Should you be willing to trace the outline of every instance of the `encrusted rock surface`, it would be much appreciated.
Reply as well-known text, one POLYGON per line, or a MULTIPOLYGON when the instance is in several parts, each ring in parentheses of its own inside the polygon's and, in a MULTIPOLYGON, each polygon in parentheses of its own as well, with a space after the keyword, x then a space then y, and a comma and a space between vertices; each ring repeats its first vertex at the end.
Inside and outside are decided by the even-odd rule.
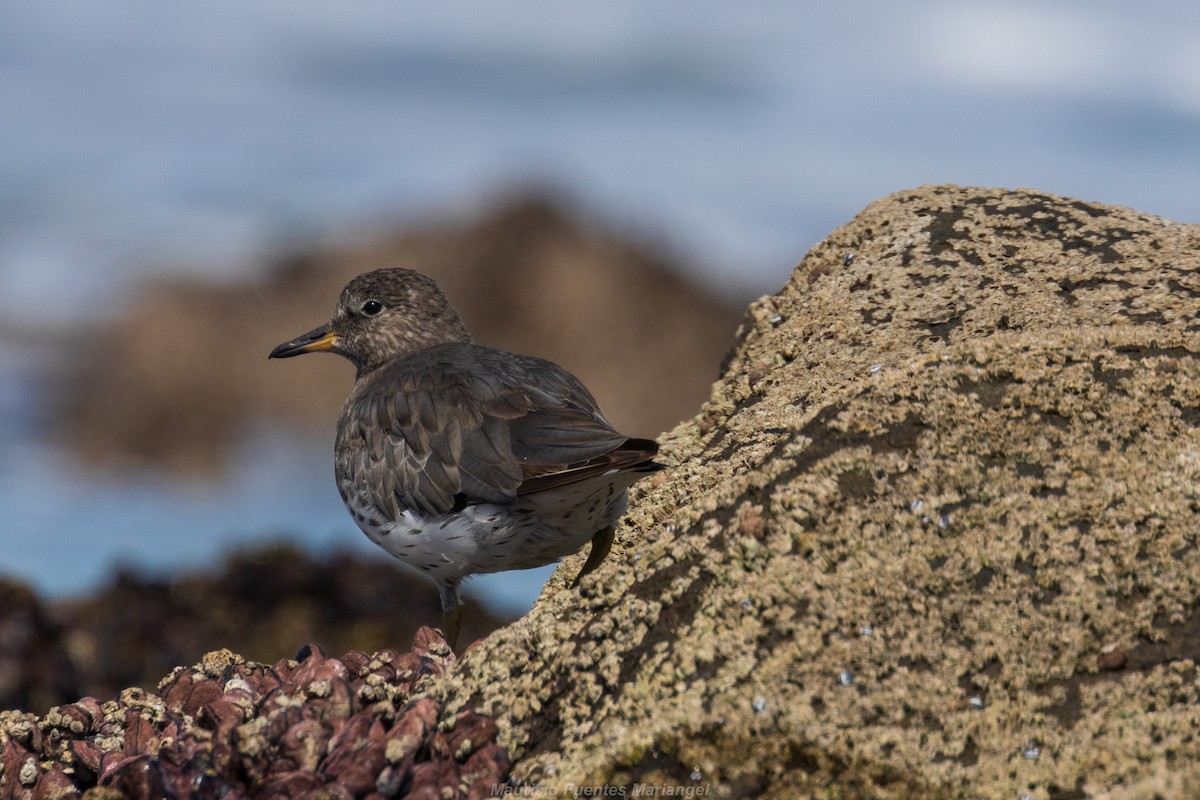
MULTIPOLYGON (((665 456, 676 466, 641 485, 609 561, 573 591, 565 587, 581 559, 569 559, 530 614, 470 648, 452 670, 421 685, 411 700, 361 700, 335 675, 328 693, 264 695, 248 706, 174 676, 157 696, 122 697, 131 719, 92 743, 121 753, 113 763, 85 748, 77 758, 111 785, 134 788, 206 773, 223 782, 233 757, 249 792, 310 792, 336 773, 343 787, 315 797, 371 792, 365 772, 388 769, 371 744, 380 730, 421 754, 406 785, 375 777, 376 793, 405 795, 421 775, 423 796, 480 796, 507 773, 507 790, 527 796, 600 796, 641 786, 642 796, 889 798, 1188 798, 1200 795, 1200 548, 1200 432, 1200 229, 1132 212, 1033 192, 926 187, 880 200, 812 250, 780 293, 753 304, 708 406, 665 438, 665 456), (382 711, 351 730, 361 747, 336 748, 334 729, 309 725, 307 708, 318 698, 349 727, 368 708, 382 711), (244 731, 228 749, 206 748, 224 730, 244 731), (260 744, 281 761, 285 776, 273 776, 260 744), (461 724, 477 734, 436 739, 461 724)), ((85 702, 39 721, 17 714, 1 718, 6 791, 75 786, 50 738, 89 726, 96 710, 85 702)), ((352 676, 363 656, 347 656, 342 667, 352 676)), ((222 671, 224 693, 240 691, 222 671)))
POLYGON ((131 688, 107 703, 90 697, 53 709, 42 719, 18 712, 0 712, 0 785, 5 798, 123 798, 310 798, 486 798, 486 788, 503 784, 509 765, 506 753, 496 744, 496 722, 473 712, 449 713, 434 698, 412 698, 416 689, 444 672, 455 659, 437 631, 421 629, 410 653, 349 651, 342 659, 327 658, 317 645, 307 646, 295 659, 264 666, 225 650, 209 653, 193 668, 178 668, 161 683, 157 694, 131 688))
POLYGON ((1200 791, 1200 614, 1200 431, 1200 229, 1121 209, 1025 191, 925 187, 878 201, 811 251, 781 292, 753 303, 735 351, 702 414, 667 436, 665 450, 678 466, 642 489, 608 563, 574 592, 563 588, 578 561, 566 563, 531 614, 488 638, 431 691, 448 707, 495 715, 519 783, 561 791, 577 786, 704 786, 716 796, 825 797, 1193 797, 1200 791))

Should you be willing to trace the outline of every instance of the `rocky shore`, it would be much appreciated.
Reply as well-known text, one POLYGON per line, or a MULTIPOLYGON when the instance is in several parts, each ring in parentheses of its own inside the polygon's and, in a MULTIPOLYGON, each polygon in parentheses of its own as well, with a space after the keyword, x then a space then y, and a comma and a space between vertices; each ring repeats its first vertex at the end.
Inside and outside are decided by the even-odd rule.
POLYGON ((454 658, 437 631, 419 630, 411 651, 349 652, 339 659, 328 658, 318 645, 307 646, 294 658, 264 666, 225 650, 211 652, 192 668, 178 667, 158 685, 158 693, 129 688, 109 702, 90 697, 52 709, 42 720, 21 712, 0 712, 4 741, 0 764, 5 798, 78 798, 81 786, 91 786, 83 796, 96 800, 127 798, 333 798, 398 796, 440 798, 445 787, 458 797, 491 797, 490 787, 503 784, 510 766, 506 752, 496 744, 496 721, 470 712, 445 716, 441 703, 428 697, 413 699, 422 687, 444 673, 454 658))
POLYGON ((350 653, 330 660, 316 646, 268 668, 222 651, 168 675, 156 692, 80 701, 40 717, 8 711, 0 719, 5 792, 20 797, 120 796, 481 797, 499 790, 553 796, 600 795, 634 787, 686 796, 802 798, 1186 798, 1200 795, 1199 564, 1196 515, 1200 507, 1200 228, 1125 210, 1029 191, 925 187, 880 200, 810 251, 782 290, 751 305, 707 405, 663 439, 672 469, 639 486, 608 562, 574 591, 565 585, 580 563, 570 558, 529 614, 475 644, 454 663, 433 632, 419 632, 411 652, 350 653))

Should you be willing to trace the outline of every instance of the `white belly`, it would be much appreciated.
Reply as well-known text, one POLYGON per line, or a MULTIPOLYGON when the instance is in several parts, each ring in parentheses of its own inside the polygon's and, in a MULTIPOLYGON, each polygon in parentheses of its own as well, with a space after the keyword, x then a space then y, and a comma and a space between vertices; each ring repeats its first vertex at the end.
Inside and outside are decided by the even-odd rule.
POLYGON ((480 503, 443 516, 427 516, 411 509, 403 511, 394 522, 385 519, 357 493, 348 491, 346 505, 360 528, 372 541, 403 562, 419 570, 437 582, 455 581, 472 574, 536 568, 578 551, 600 531, 616 522, 626 509, 626 487, 599 480, 570 487, 566 492, 525 496, 514 507, 480 503))

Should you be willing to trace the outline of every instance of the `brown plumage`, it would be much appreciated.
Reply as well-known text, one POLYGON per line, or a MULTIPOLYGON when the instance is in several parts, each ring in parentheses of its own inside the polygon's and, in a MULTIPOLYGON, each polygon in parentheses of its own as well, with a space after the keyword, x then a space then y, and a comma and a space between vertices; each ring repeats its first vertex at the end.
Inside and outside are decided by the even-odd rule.
POLYGON ((645 474, 663 468, 653 460, 658 447, 652 440, 632 439, 615 431, 579 379, 550 361, 472 344, 462 321, 432 279, 410 270, 388 269, 360 275, 345 287, 331 322, 274 349, 273 359, 326 350, 345 356, 357 366, 357 378, 338 423, 334 470, 342 497, 359 526, 378 545, 439 583, 449 640, 455 638, 461 614, 460 581, 471 574, 536 567, 554 561, 592 542, 592 551, 576 582, 600 564, 611 545, 614 524, 624 511, 627 487, 645 474))

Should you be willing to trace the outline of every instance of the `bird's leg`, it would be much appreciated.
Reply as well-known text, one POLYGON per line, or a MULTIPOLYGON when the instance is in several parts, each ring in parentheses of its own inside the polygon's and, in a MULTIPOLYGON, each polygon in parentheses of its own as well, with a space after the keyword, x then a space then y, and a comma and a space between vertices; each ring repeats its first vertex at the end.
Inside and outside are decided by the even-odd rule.
POLYGON ((456 647, 457 641, 460 632, 463 612, 463 600, 459 594, 457 582, 452 584, 439 584, 439 591, 443 611, 442 624, 442 634, 453 651, 456 647))
POLYGON ((588 557, 584 565, 572 583, 571 588, 577 587, 583 577, 597 569, 609 553, 614 539, 615 531, 614 527, 609 526, 596 533, 592 539, 591 546, 588 557))

